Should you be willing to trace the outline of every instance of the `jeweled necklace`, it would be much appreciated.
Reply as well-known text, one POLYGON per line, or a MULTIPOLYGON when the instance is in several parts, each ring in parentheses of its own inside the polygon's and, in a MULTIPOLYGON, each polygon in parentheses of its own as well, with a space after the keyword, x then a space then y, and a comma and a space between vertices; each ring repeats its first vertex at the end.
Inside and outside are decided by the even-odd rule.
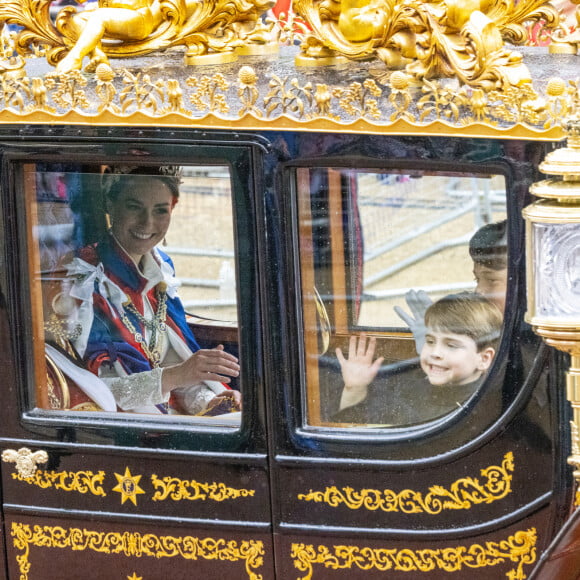
POLYGON ((152 319, 148 320, 139 312, 130 299, 121 312, 121 319, 124 325, 134 337, 136 341, 141 347, 154 368, 158 368, 161 362, 160 341, 158 341, 159 333, 165 333, 167 329, 166 321, 167 309, 167 292, 156 290, 156 297, 158 302, 157 309, 152 319), (127 316, 125 308, 135 315, 139 320, 152 334, 148 345, 142 333, 137 330, 127 316))

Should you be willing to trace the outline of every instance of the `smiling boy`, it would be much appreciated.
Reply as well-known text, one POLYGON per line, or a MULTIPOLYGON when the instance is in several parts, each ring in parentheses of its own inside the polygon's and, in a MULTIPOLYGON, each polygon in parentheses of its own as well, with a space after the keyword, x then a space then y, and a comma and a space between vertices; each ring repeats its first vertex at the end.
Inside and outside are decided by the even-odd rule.
POLYGON ((427 330, 425 343, 420 354, 420 364, 432 386, 463 385, 478 381, 489 368, 494 356, 501 326, 501 313, 490 301, 479 295, 466 293, 447 296, 436 302, 427 310, 425 317, 427 330))
MULTIPOLYGON (((499 222, 487 224, 478 229, 469 242, 469 253, 473 263, 473 275, 476 283, 475 292, 489 299, 503 313, 505 309, 508 277, 507 234, 507 219, 499 222)), ((416 351, 420 353, 424 342, 425 332, 425 325, 424 318, 426 310, 433 302, 424 290, 409 290, 404 297, 411 313, 406 312, 399 306, 393 307, 397 314, 409 327, 413 334, 416 344, 416 351)))
POLYGON ((496 352, 502 325, 502 314, 492 302, 481 295, 465 292, 444 297, 430 306, 425 314, 426 340, 420 354, 421 374, 413 371, 391 377, 386 384, 369 387, 375 378, 383 361, 382 357, 374 360, 376 340, 363 335, 359 338, 351 337, 347 359, 339 348, 336 352, 340 364, 344 383, 339 412, 334 419, 343 422, 402 425, 416 423, 439 417, 459 407, 477 391, 490 367, 496 352))

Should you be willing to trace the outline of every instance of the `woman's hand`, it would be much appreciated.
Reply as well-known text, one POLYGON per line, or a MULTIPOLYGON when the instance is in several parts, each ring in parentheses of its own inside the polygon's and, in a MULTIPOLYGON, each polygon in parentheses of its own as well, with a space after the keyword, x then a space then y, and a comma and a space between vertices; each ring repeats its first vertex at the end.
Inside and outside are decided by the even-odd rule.
POLYGON ((231 377, 238 377, 240 368, 236 357, 224 351, 222 344, 213 349, 201 349, 195 352, 191 357, 179 364, 171 367, 165 368, 163 372, 163 392, 166 393, 174 389, 197 384, 204 380, 211 380, 229 384, 231 377))
POLYGON ((375 377, 385 357, 380 357, 373 362, 376 346, 376 338, 373 337, 367 340, 366 334, 362 333, 359 339, 354 335, 350 337, 348 359, 344 357, 342 350, 339 348, 336 349, 336 354, 340 364, 344 385, 343 391, 340 404, 340 409, 355 405, 366 398, 368 387, 375 377))

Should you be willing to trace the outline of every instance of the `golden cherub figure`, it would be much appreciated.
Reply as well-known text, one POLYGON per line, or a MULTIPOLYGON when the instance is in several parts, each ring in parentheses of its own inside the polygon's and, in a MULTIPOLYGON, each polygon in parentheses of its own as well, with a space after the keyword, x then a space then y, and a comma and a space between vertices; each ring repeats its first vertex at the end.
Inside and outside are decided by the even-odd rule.
POLYGON ((377 37, 381 34, 385 28, 387 19, 389 15, 388 5, 382 0, 341 0, 340 13, 338 21, 339 28, 345 38, 352 42, 365 42, 377 37))
POLYGON ((57 64, 57 72, 65 72, 81 69, 83 58, 87 55, 91 55, 91 63, 93 67, 108 60, 101 46, 101 42, 104 36, 123 41, 138 41, 146 39, 161 23, 163 19, 160 5, 158 0, 100 0, 97 9, 89 10, 74 15, 69 21, 70 30, 78 39, 66 57, 57 64))
MULTIPOLYGON (((214 0, 207 2, 200 0, 99 0, 96 8, 79 11, 74 6, 66 6, 59 11, 54 22, 50 16, 50 0, 3 0, 0 4, 0 23, 14 23, 23 29, 17 34, 17 50, 22 55, 32 54, 36 45, 44 46, 48 62, 56 66, 59 74, 81 69, 85 56, 90 58, 88 69, 93 70, 101 63, 108 63, 109 58, 130 58, 177 46, 186 47, 185 60, 187 64, 229 62, 235 59, 235 50, 253 48, 259 53, 260 47, 271 49, 270 45, 277 44, 277 33, 261 21, 261 15, 273 6, 275 0, 214 0)), ((80 4, 86 0, 77 0, 80 4)))
POLYGON ((406 68, 407 72, 418 79, 455 76, 463 83, 489 90, 531 82, 530 75, 519 54, 507 48, 503 42, 525 43, 528 23, 541 20, 551 27, 557 24, 558 16, 548 0, 529 0, 517 3, 513 0, 436 0, 432 2, 421 0, 294 0, 294 9, 309 25, 310 30, 301 46, 302 51, 295 61, 300 65, 332 64, 341 59, 380 59, 391 69, 406 68))

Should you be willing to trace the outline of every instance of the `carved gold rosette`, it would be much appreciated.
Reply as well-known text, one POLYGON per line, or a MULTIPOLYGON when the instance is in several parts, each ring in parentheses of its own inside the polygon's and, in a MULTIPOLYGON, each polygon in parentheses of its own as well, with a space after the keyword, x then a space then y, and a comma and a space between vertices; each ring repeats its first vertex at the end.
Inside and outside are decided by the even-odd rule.
POLYGON ((356 569, 361 570, 377 570, 383 572, 425 572, 427 577, 434 577, 438 572, 447 574, 463 570, 473 570, 501 565, 507 563, 512 563, 516 566, 505 575, 511 580, 524 580, 524 566, 535 563, 537 534, 535 528, 524 531, 519 531, 500 542, 489 542, 464 546, 455 546, 442 549, 419 550, 363 547, 348 545, 336 545, 329 547, 322 545, 315 546, 311 544, 296 543, 292 545, 292 556, 296 569, 305 574, 297 580, 311 580, 314 576, 314 567, 319 566, 331 570, 356 569))
POLYGON ((21 580, 28 580, 31 567, 29 559, 31 546, 46 549, 65 549, 75 551, 91 551, 106 554, 115 554, 127 557, 180 558, 191 561, 202 560, 225 560, 233 562, 240 561, 244 563, 245 572, 249 580, 263 580, 262 575, 257 573, 263 563, 264 547, 263 542, 250 540, 238 542, 219 538, 202 538, 190 536, 164 536, 127 532, 100 532, 86 529, 51 526, 30 525, 14 522, 11 527, 11 534, 14 547, 21 552, 17 557, 21 580))
POLYGON ((426 494, 416 490, 406 489, 398 492, 390 490, 364 489, 356 490, 350 487, 337 488, 336 486, 328 487, 323 491, 311 491, 306 494, 299 494, 297 499, 308 502, 324 503, 333 508, 344 506, 352 510, 364 509, 372 511, 381 510, 385 512, 400 512, 408 514, 438 514, 445 510, 465 510, 482 503, 488 504, 506 497, 511 491, 512 473, 514 469, 513 454, 507 453, 501 466, 491 466, 481 470, 484 481, 472 478, 462 478, 456 481, 447 489, 438 485, 432 486, 426 494))

